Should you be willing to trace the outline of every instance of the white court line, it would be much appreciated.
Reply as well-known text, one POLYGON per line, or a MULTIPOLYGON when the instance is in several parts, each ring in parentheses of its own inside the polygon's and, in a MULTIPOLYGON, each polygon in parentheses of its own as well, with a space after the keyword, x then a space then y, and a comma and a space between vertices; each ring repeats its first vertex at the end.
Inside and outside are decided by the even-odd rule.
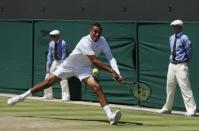
MULTIPOLYGON (((43 98, 34 96, 32 97, 28 97, 28 99, 42 101, 57 102, 67 103, 78 104, 87 105, 100 106, 100 104, 96 102, 80 101, 74 101, 62 102, 61 99, 57 99, 55 98, 52 100, 43 100, 41 99, 43 98)), ((160 109, 155 108, 139 107, 141 106, 131 105, 124 105, 114 104, 110 104, 111 107, 119 108, 124 109, 130 109, 140 111, 144 111, 158 113, 156 112, 160 109)), ((1 94, 0 92, 0 96, 5 97, 13 97, 17 95, 11 94, 1 94)), ((172 114, 183 114, 184 116, 185 112, 181 111, 172 111, 172 114)), ((199 115, 199 113, 196 114, 199 115)))

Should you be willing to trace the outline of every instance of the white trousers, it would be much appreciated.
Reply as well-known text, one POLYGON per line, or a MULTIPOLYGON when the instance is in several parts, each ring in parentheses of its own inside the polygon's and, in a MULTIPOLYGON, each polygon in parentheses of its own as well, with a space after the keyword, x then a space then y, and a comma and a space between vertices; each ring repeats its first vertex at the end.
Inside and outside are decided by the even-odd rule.
POLYGON ((167 91, 167 97, 165 105, 164 104, 163 109, 173 110, 172 109, 175 94, 176 86, 178 82, 181 92, 185 106, 187 113, 194 114, 196 113, 196 106, 194 98, 191 87, 189 79, 189 71, 187 63, 183 63, 177 64, 170 63, 168 67, 167 82, 166 93, 167 91))
MULTIPOLYGON (((70 95, 68 81, 69 80, 65 79, 61 81, 60 82, 60 83, 62 91, 62 100, 70 100, 70 95)), ((54 72, 60 65, 61 63, 60 61, 54 60, 50 69, 50 73, 54 72)), ((52 98, 53 96, 53 94, 52 87, 50 87, 44 90, 44 96, 48 96, 46 97, 50 98, 48 97, 52 98)), ((48 78, 49 74, 49 73, 47 74, 46 75, 45 79, 48 78)))

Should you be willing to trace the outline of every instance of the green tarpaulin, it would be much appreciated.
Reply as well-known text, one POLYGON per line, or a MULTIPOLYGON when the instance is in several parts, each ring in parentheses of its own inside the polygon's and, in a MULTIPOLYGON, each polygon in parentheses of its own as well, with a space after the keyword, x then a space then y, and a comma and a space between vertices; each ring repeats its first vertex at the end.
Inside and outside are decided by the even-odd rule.
MULTIPOLYGON (((125 79, 129 81, 142 81, 150 85, 152 92, 151 97, 146 101, 139 101, 132 96, 128 88, 112 80, 112 75, 101 70, 99 76, 100 83, 107 97, 109 102, 114 103, 137 105, 151 107, 161 108, 166 100, 166 78, 169 61, 169 54, 170 52, 168 40, 169 36, 173 33, 169 23, 155 22, 114 22, 101 21, 103 28, 103 35, 107 40, 111 48, 113 55, 116 59, 120 70, 125 79)), ((0 92, 5 93, 13 93, 18 94, 23 92, 30 88, 33 85, 43 80, 45 76, 46 56, 48 48, 48 42, 50 41, 49 32, 52 30, 57 29, 61 31, 61 37, 69 44, 71 51, 80 39, 84 36, 88 34, 90 25, 94 21, 51 21, 43 20, 21 21, 10 21, 2 20, 0 23, 1 35, 0 50, 1 61, 0 68, 1 77, 0 80, 0 92)), ((199 42, 198 37, 199 27, 199 23, 185 23, 184 30, 193 42, 193 60, 189 63, 190 67, 190 78, 195 99, 198 106, 199 102, 199 98, 196 96, 199 94, 198 81, 197 75, 199 71, 197 68, 199 65, 198 56, 199 42)), ((69 81, 71 96, 72 100, 76 100, 97 101, 96 94, 83 84, 76 78, 71 78, 69 81)), ((174 108, 184 110, 184 105, 179 87, 177 89, 175 97, 174 108)), ((59 84, 56 84, 53 89, 55 97, 61 98, 61 89, 59 84)), ((104 55, 100 55, 99 59, 108 64, 104 55)), ((43 92, 36 94, 37 95, 42 96, 43 92)))

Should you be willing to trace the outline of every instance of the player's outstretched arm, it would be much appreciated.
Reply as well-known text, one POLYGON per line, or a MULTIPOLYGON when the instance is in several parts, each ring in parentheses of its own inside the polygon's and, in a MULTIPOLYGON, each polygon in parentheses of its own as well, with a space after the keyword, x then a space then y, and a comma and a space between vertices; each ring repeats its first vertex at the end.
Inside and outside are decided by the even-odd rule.
POLYGON ((104 64, 99 60, 96 58, 96 55, 88 55, 88 57, 93 64, 94 65, 101 69, 110 73, 111 73, 114 79, 120 82, 121 80, 120 81, 120 76, 114 71, 116 70, 114 70, 105 64, 104 64))

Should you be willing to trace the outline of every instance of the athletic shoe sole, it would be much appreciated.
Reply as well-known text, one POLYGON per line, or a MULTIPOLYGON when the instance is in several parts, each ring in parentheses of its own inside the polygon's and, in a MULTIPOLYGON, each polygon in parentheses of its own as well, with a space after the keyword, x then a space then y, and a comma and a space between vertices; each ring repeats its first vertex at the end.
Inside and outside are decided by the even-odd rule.
POLYGON ((111 120, 110 121, 110 125, 116 125, 120 119, 122 115, 120 111, 121 110, 116 110, 114 118, 111 120))

